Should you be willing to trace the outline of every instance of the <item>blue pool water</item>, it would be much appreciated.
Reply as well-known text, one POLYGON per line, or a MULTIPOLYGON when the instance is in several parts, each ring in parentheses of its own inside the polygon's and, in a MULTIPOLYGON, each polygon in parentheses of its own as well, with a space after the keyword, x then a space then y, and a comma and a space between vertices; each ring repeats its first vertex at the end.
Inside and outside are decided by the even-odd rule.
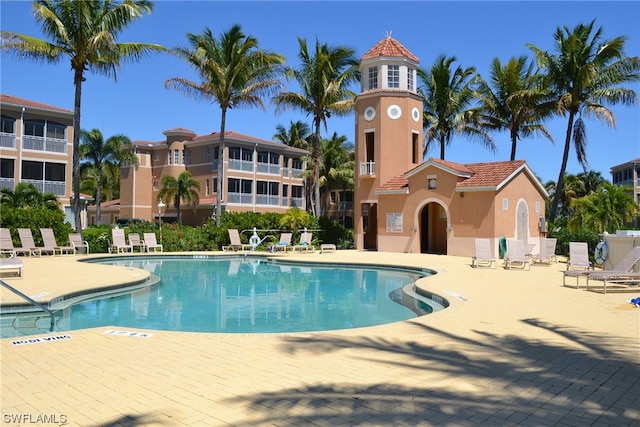
POLYGON ((120 295, 89 299, 69 306, 56 312, 56 330, 61 331, 103 326, 179 331, 232 333, 266 333, 333 330, 377 325, 409 319, 441 308, 437 303, 431 304, 407 298, 401 288, 428 274, 428 270, 415 270, 284 262, 253 258, 187 257, 103 258, 100 263, 146 269, 162 279, 157 284, 120 295))

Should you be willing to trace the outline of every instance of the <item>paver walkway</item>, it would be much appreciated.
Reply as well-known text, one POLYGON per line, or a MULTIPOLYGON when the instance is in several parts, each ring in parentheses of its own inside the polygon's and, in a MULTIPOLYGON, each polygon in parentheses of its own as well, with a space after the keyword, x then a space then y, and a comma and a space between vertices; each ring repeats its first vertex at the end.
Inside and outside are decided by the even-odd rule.
MULTIPOLYGON (((530 271, 470 268, 470 258, 427 255, 339 251, 335 253, 284 255, 292 258, 338 262, 394 263, 434 268, 440 273, 420 283, 452 301, 452 307, 432 315, 383 326, 331 332, 287 334, 240 334, 236 335, 150 331, 151 337, 108 334, 109 327, 38 336, 41 342, 14 346, 12 338, 1 340, 2 416, 5 425, 51 425, 50 421, 85 426, 223 426, 227 425, 250 426, 398 426, 556 425, 573 426, 596 425, 628 426, 640 424, 640 310, 626 301, 638 294, 602 294, 562 287, 563 263, 532 267, 530 271), (65 335, 70 338, 45 341, 46 337, 65 335)), ((75 257, 45 257, 25 259, 25 279, 8 281, 31 295, 47 292, 52 296, 51 277, 65 289, 86 286, 74 271, 75 257)), ((109 274, 109 281, 131 280, 131 269, 109 274)), ((11 297, 2 291, 3 301, 11 297)))

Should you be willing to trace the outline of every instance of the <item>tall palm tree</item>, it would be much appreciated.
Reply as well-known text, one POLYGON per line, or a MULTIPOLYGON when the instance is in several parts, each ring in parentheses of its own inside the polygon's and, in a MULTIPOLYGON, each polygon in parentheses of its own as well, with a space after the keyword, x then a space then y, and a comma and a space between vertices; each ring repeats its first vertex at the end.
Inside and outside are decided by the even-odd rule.
POLYGON ((454 134, 460 134, 472 139, 477 139, 487 148, 495 152, 496 148, 492 139, 482 127, 479 122, 479 110, 471 107, 476 98, 474 87, 479 80, 474 67, 469 67, 464 69, 460 66, 453 70, 452 65, 456 58, 440 55, 428 71, 421 67, 417 69, 417 74, 421 83, 419 91, 423 97, 423 119, 425 130, 425 139, 424 156, 435 142, 440 145, 440 159, 445 160, 445 147, 449 145, 454 134))
POLYGON ((192 177, 190 171, 184 171, 176 178, 169 175, 164 175, 161 180, 161 187, 157 197, 157 201, 164 201, 168 206, 171 202, 177 211, 177 222, 181 223, 181 203, 183 201, 192 206, 195 211, 199 203, 199 193, 195 190, 200 190, 201 186, 200 182, 192 177))
POLYGON ((51 42, 29 36, 1 31, 2 48, 23 58, 27 58, 42 62, 58 63, 64 58, 70 59, 75 89, 74 101, 73 142, 73 160, 72 158, 74 200, 73 205, 76 227, 79 228, 81 223, 80 182, 81 178, 79 149, 81 128, 81 106, 82 84, 86 80, 85 72, 89 71, 104 75, 116 77, 116 72, 124 61, 137 61, 153 52, 160 52, 165 49, 158 44, 138 43, 116 43, 117 38, 132 23, 152 11, 153 3, 148 0, 125 0, 120 3, 110 0, 77 1, 71 0, 38 0, 33 2, 33 10, 36 20, 41 23, 42 32, 52 40, 51 42))
POLYGON ((544 101, 546 93, 538 88, 538 77, 534 72, 534 64, 528 61, 526 55, 517 58, 513 57, 503 66, 498 58, 493 59, 490 69, 490 84, 480 79, 478 91, 483 124, 486 128, 499 131, 505 130, 509 131, 511 146, 510 161, 516 160, 516 145, 520 138, 529 136, 535 133, 540 133, 553 143, 553 139, 542 123, 543 119, 550 116, 553 110, 545 106, 541 101, 544 101))
POLYGON ((32 183, 19 182, 13 191, 6 188, 0 189, 0 204, 9 207, 22 209, 27 208, 42 208, 59 210, 59 201, 57 197, 54 193, 41 193, 32 183))
POLYGON ((322 203, 321 208, 320 215, 326 214, 327 199, 331 190, 338 188, 345 190, 354 188, 355 160, 353 146, 347 144, 347 137, 343 135, 339 137, 334 131, 332 138, 323 140, 322 156, 320 177, 321 199, 322 203))
POLYGON ((582 181, 584 190, 584 195, 587 195, 591 193, 599 190, 606 181, 602 176, 601 172, 592 170, 588 172, 582 172, 577 174, 577 178, 582 181))
POLYGON ((314 51, 310 53, 306 39, 298 38, 299 48, 298 57, 302 64, 296 69, 287 68, 287 77, 295 79, 299 86, 301 92, 284 92, 277 95, 274 99, 278 112, 287 107, 300 110, 312 117, 312 126, 314 133, 311 154, 313 175, 311 181, 312 192, 314 196, 311 208, 312 214, 317 215, 321 208, 320 193, 320 168, 322 143, 321 132, 321 126, 327 127, 327 120, 331 115, 342 116, 348 115, 353 111, 355 95, 348 87, 359 79, 358 63, 353 49, 343 46, 332 47, 327 44, 321 44, 317 39, 314 51))
POLYGON ((285 61, 284 56, 259 48, 258 39, 243 33, 240 25, 235 25, 217 39, 209 28, 205 27, 204 33, 198 34, 187 33, 188 47, 173 48, 173 53, 194 68, 200 80, 196 82, 177 76, 166 81, 165 85, 191 97, 212 101, 218 104, 221 110, 220 138, 217 197, 216 208, 216 226, 220 225, 224 176, 223 162, 225 147, 226 114, 229 109, 245 106, 258 106, 265 110, 262 97, 270 94, 281 86, 278 76, 280 72, 280 67, 285 61))
POLYGON ((133 167, 137 169, 139 165, 139 159, 133 151, 133 144, 127 136, 120 134, 112 136, 105 141, 103 136, 99 129, 93 129, 90 131, 82 130, 80 137, 81 141, 79 149, 82 162, 81 167, 84 177, 88 173, 95 178, 96 223, 101 225, 101 205, 103 194, 102 194, 104 186, 110 181, 114 180, 114 173, 117 169, 117 180, 119 183, 120 169, 121 162, 126 162, 131 163, 133 167))
POLYGON ((557 114, 568 117, 563 157, 557 185, 558 189, 553 200, 549 220, 554 221, 556 217, 560 195, 562 190, 572 137, 578 161, 586 171, 588 165, 586 154, 587 132, 582 115, 594 117, 615 128, 615 116, 603 103, 614 105, 632 105, 638 103, 638 96, 634 90, 621 86, 626 83, 632 83, 640 80, 640 57, 627 57, 624 51, 626 37, 621 36, 610 40, 602 40, 602 27, 594 31, 595 20, 588 25, 578 24, 574 29, 558 27, 554 35, 555 47, 553 52, 545 51, 531 44, 527 45, 535 54, 539 65, 545 74, 546 84, 556 105, 557 114))
POLYGON ((311 132, 308 124, 299 120, 295 122, 292 120, 288 129, 280 124, 276 126, 276 133, 273 137, 273 139, 282 143, 288 146, 308 150, 310 146, 309 139, 311 132))

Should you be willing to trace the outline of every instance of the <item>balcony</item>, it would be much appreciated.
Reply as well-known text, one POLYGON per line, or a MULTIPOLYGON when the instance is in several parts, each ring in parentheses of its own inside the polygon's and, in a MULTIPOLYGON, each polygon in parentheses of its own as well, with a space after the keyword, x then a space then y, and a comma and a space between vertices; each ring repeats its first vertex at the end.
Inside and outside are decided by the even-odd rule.
POLYGON ((280 201, 278 195, 270 195, 258 194, 257 197, 257 204, 260 205, 264 205, 279 206, 280 201))
POLYGON ((371 161, 367 162, 361 162, 360 165, 360 176, 371 176, 371 177, 375 176, 375 162, 371 161))
POLYGON ((15 149, 16 147, 16 135, 11 133, 6 133, 2 132, 1 134, 0 132, 0 148, 11 148, 15 149))
POLYGON ((253 204, 253 194, 251 193, 241 193, 229 192, 228 195, 228 203, 240 204, 251 205, 253 204))
POLYGON ((22 182, 32 184, 42 193, 52 193, 58 196, 65 196, 66 186, 66 182, 62 181, 39 180, 23 179, 22 182))
POLYGON ((229 159, 229 170, 233 170, 242 171, 252 172, 253 170, 253 162, 251 161, 242 160, 238 159, 229 159))
POLYGON ((0 189, 7 189, 11 191, 14 191, 15 182, 15 178, 0 178, 0 189))
POLYGON ((59 153, 66 153, 67 149, 67 141, 62 139, 57 139, 26 135, 22 137, 22 145, 23 149, 28 150, 41 151, 59 153))
POLYGON ((279 175, 280 173, 280 167, 278 164, 262 163, 258 162, 258 172, 261 173, 271 174, 275 175, 279 175))

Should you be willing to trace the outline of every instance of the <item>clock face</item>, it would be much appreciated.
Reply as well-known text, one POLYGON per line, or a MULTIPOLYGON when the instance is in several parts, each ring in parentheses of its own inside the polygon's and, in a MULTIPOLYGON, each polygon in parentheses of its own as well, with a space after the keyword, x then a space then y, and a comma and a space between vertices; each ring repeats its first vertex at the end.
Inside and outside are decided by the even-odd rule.
POLYGON ((370 121, 374 119, 376 114, 376 112, 375 108, 370 106, 371 107, 367 107, 364 112, 364 118, 366 121, 370 121))
POLYGON ((429 188, 431 189, 435 189, 436 187, 437 181, 434 179, 430 179, 429 182, 429 188))
POLYGON ((389 118, 395 120, 401 117, 402 113, 402 112, 401 108, 397 105, 390 105, 387 110, 387 114, 389 118))

